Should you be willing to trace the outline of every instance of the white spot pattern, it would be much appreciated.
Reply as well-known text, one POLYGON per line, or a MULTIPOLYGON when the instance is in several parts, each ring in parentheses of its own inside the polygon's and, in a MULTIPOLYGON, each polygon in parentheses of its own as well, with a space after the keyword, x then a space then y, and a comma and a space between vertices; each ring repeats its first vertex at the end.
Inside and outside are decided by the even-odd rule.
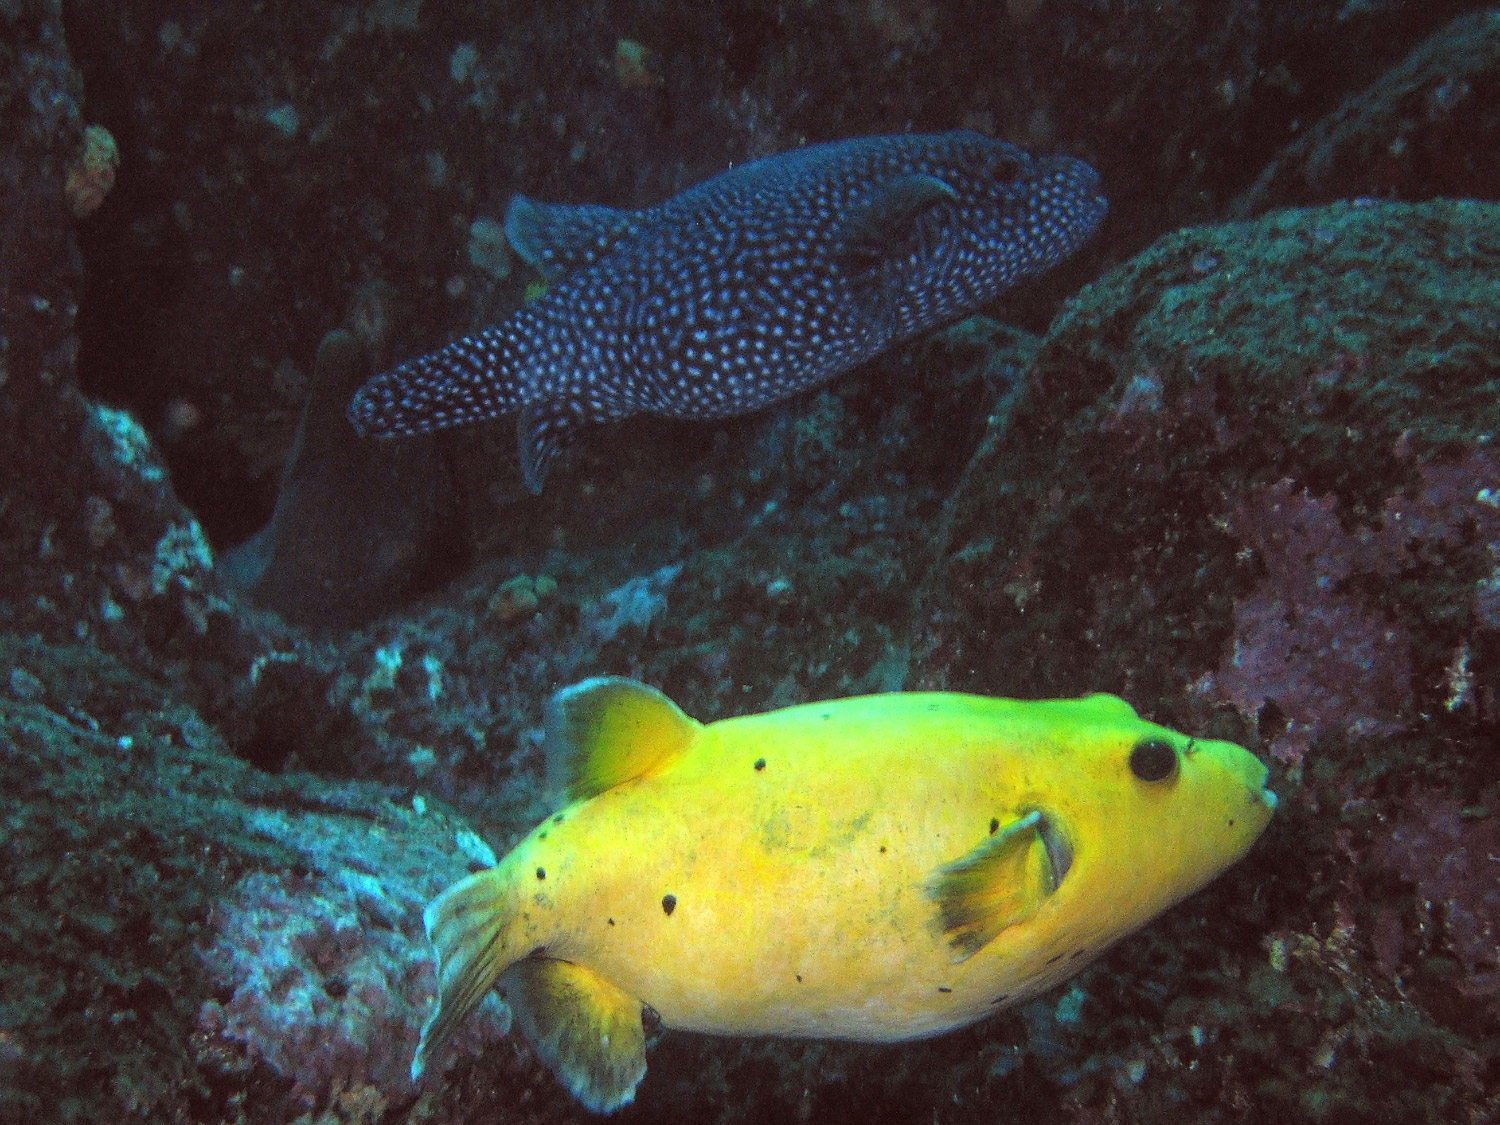
POLYGON ((522 462, 529 487, 538 492, 549 466, 581 427, 641 413, 708 420, 749 411, 830 379, 903 339, 953 320, 1072 253, 1096 228, 1106 209, 1092 168, 1067 156, 1035 159, 1013 146, 971 132, 862 138, 815 146, 739 166, 647 210, 631 214, 526 203, 528 221, 569 223, 571 214, 620 232, 619 240, 597 239, 598 252, 505 322, 378 376, 361 388, 350 406, 351 421, 362 434, 416 434, 522 410, 522 462), (855 260, 845 240, 857 215, 876 205, 893 180, 932 176, 953 192, 915 217, 901 239, 872 261, 855 260))

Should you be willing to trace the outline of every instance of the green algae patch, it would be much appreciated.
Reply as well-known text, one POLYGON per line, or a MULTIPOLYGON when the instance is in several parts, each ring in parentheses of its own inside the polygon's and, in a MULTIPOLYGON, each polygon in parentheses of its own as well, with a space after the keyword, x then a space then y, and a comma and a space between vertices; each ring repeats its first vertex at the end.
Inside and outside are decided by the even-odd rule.
POLYGON ((0 1090, 0 1118, 13 1119, 101 1120, 124 1113, 127 1119, 166 1118, 207 1093, 188 1051, 198 1009, 210 995, 191 947, 216 893, 235 870, 249 862, 288 862, 291 853, 268 854, 266 845, 228 836, 213 809, 224 781, 245 767, 203 743, 203 724, 108 658, 86 648, 60 649, 4 638, 0 643, 13 691, 0 695, 0 783, 8 797, 0 829, 10 889, 0 900, 0 931, 9 950, 0 965, 0 1021, 7 1047, 0 1090))

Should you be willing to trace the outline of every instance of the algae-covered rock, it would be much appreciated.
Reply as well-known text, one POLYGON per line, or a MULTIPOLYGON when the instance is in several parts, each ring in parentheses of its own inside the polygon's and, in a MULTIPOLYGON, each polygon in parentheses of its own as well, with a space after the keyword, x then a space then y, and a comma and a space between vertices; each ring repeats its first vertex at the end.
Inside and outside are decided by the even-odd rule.
MULTIPOLYGON (((420 920, 421 906, 474 861, 458 838, 469 830, 439 806, 370 784, 322 781, 306 775, 268 776, 235 759, 203 718, 155 684, 85 646, 57 647, 0 635, 0 664, 9 678, 0 691, 0 787, 8 797, 0 832, 7 858, 0 917, 5 953, 0 963, 0 1121, 188 1120, 224 1081, 258 1085, 258 1119, 290 1119, 342 1090, 361 1089, 393 1102, 411 1094, 405 1070, 433 992, 420 920)), ((498 1010, 485 1018, 470 1041, 471 1050, 505 1029, 498 1010)))
MULTIPOLYGON (((1349 204, 1273 215, 1256 223, 1193 229, 1170 236, 1075 298, 1046 341, 1007 429, 994 433, 955 498, 947 564, 938 582, 938 602, 964 625, 934 632, 939 668, 957 681, 1030 694, 1108 685, 1138 699, 1183 698, 1184 688, 1220 665, 1233 637, 1233 601, 1270 583, 1298 581, 1288 568, 1319 565, 1294 535, 1324 534, 1344 565, 1391 580, 1412 572, 1441 544, 1444 566, 1433 582, 1357 582, 1333 573, 1319 588, 1364 603, 1395 627, 1424 634, 1424 646, 1446 661, 1474 619, 1474 601, 1493 567, 1484 533, 1495 510, 1480 493, 1492 482, 1489 447, 1500 426, 1495 340, 1500 314, 1500 246, 1494 205, 1460 201, 1416 206, 1349 204), (1337 509, 1333 526, 1316 512, 1337 509)), ((1442 702, 1427 683, 1413 703, 1442 702)), ((1408 699, 1388 703, 1392 719, 1408 699)))

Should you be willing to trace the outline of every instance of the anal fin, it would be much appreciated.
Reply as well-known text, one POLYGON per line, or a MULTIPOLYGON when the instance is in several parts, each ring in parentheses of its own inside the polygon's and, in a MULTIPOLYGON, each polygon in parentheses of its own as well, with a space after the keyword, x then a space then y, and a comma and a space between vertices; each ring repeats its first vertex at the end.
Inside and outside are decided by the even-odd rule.
POLYGON ((557 397, 540 400, 525 405, 518 416, 518 440, 520 461, 524 483, 533 495, 539 494, 546 476, 559 455, 577 440, 579 434, 591 426, 623 417, 633 411, 607 395, 597 395, 586 400, 574 397, 557 397))
POLYGON ((540 1058, 583 1105, 596 1113, 609 1113, 631 1102, 646 1070, 645 1045, 641 1000, 629 995, 588 968, 562 960, 535 957, 516 962, 506 973, 500 986, 518 1024, 540 1058))

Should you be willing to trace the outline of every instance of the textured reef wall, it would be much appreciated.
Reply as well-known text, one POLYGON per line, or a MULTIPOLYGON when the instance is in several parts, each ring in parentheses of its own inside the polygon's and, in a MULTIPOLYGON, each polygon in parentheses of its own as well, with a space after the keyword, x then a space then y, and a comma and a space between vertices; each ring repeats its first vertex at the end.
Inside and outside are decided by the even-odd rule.
POLYGON ((1279 766, 1285 804, 1261 852, 1255 889, 1214 905, 1245 873, 1200 896, 1198 908, 1261 930, 1269 960, 1253 966, 1234 1007, 1162 997, 1156 1033, 1164 1096, 1192 1091, 1203 1076, 1181 1044, 1196 1035, 1216 1042, 1212 1081, 1268 1112, 1417 1114, 1416 1089, 1440 1118, 1478 1111, 1482 1053, 1471 1038, 1496 1016, 1492 742, 1498 720, 1496 584, 1500 566, 1495 336, 1500 296, 1495 206, 1469 202, 1408 205, 1368 203, 1277 213, 1257 222, 1186 230, 1167 237, 1072 300, 1043 345, 1009 425, 986 441, 954 499, 946 554, 930 588, 916 664, 924 681, 1037 696, 1114 689, 1174 724, 1261 745, 1279 766), (1422 1057, 1421 1081, 1392 1058, 1422 1057))
POLYGON ((703 719, 864 691, 933 686, 1027 696, 1115 690, 1158 721, 1242 741, 1270 761, 1282 809, 1251 858, 1050 996, 939 1040, 888 1047, 661 1036, 629 1120, 1484 1121, 1500 1114, 1496 739, 1500 690, 1500 211, 1434 195, 1494 195, 1492 98, 1500 25, 1465 4, 1244 3, 650 7, 579 5, 566 22, 545 6, 217 4, 0 3, 0 638, 0 1121, 555 1122, 585 1117, 491 1006, 463 1033, 437 1080, 414 1090, 403 1073, 434 988, 418 912, 435 890, 500 854, 548 809, 540 752, 542 702, 555 687, 603 671, 647 678, 703 719), (536 501, 518 499, 508 427, 416 449, 396 489, 327 429, 295 438, 319 339, 343 322, 365 365, 414 350, 514 305, 529 280, 484 225, 511 193, 641 205, 741 158, 828 136, 912 126, 975 126, 1096 161, 1116 208, 1089 256, 990 312, 1039 335, 976 316, 805 398, 722 426, 643 422, 602 433, 576 452, 536 501), (363 546, 318 567, 284 534, 265 550, 287 622, 227 578, 222 549, 269 522, 277 489, 300 533, 363 546), (330 518, 415 495, 380 524, 330 518), (90 123, 119 142, 115 172, 90 123))

